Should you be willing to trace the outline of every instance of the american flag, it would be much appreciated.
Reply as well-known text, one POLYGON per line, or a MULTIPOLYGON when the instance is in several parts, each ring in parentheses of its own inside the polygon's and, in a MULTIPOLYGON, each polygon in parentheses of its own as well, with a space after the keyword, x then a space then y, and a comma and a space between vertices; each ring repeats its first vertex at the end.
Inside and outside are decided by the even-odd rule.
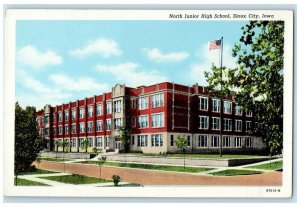
POLYGON ((220 49, 222 43, 221 39, 219 40, 214 40, 209 42, 208 49, 211 50, 216 49, 220 49))

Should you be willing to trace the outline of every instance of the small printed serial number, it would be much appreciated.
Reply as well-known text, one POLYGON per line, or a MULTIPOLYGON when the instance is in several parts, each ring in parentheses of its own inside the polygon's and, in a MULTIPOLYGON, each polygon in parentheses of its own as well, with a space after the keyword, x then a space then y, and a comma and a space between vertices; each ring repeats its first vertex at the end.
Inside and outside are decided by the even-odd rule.
POLYGON ((266 189, 266 192, 280 192, 280 189, 266 189))

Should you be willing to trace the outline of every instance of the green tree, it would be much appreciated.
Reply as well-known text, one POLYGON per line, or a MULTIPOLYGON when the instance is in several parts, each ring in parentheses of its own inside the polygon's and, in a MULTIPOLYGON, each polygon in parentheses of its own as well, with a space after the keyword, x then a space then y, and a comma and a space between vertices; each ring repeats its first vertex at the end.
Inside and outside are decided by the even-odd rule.
POLYGON ((185 154, 187 145, 187 141, 185 137, 186 136, 178 136, 175 142, 176 146, 180 149, 182 149, 184 156, 184 170, 185 168, 185 154))
POLYGON ((101 180, 101 175, 102 167, 106 161, 106 157, 98 157, 99 172, 99 176, 101 180))
POLYGON ((123 126, 122 125, 119 129, 119 137, 123 147, 124 159, 126 164, 126 154, 129 150, 130 142, 131 133, 131 129, 130 128, 126 128, 123 126))
POLYGON ((258 134, 263 137, 266 142, 270 156, 281 153, 283 140, 283 75, 284 53, 284 21, 251 21, 242 28, 243 32, 239 41, 233 48, 233 55, 237 60, 237 68, 222 68, 225 75, 224 79, 220 77, 220 68, 213 66, 211 72, 205 74, 207 80, 209 85, 208 89, 215 88, 222 83, 223 88, 222 95, 233 95, 236 103, 242 107, 244 111, 251 110, 253 113, 253 118, 255 122, 264 123, 262 128, 254 126, 249 134, 258 134))
POLYGON ((15 105, 15 137, 14 171, 16 183, 17 186, 18 175, 22 172, 26 172, 30 170, 32 162, 35 161, 40 151, 46 147, 46 141, 40 137, 39 138, 38 127, 36 120, 36 111, 35 107, 29 107, 29 106, 24 109, 19 106, 18 101, 15 105))
POLYGON ((57 161, 58 148, 62 146, 62 143, 60 139, 56 139, 54 143, 56 147, 56 159, 57 161))
POLYGON ((85 150, 86 157, 86 161, 87 163, 88 151, 89 143, 88 139, 85 139, 82 143, 82 147, 80 147, 84 150, 85 150))

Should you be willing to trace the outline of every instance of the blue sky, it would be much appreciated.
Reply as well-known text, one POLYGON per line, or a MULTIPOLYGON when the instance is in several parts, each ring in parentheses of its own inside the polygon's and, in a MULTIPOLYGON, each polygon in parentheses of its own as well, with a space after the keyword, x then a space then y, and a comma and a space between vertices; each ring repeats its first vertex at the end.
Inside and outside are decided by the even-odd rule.
POLYGON ((231 50, 234 44, 238 42, 242 32, 241 28, 246 22, 242 21, 124 21, 35 21, 18 21, 16 31, 16 99, 22 106, 33 105, 39 109, 46 104, 61 104, 110 91, 112 86, 119 83, 132 87, 153 84, 164 81, 174 82, 187 85, 191 85, 197 82, 201 85, 206 85, 204 71, 209 71, 212 63, 219 64, 219 50, 208 51, 207 45, 209 41, 224 37, 224 65, 228 67, 235 67, 235 61, 231 56, 231 50))

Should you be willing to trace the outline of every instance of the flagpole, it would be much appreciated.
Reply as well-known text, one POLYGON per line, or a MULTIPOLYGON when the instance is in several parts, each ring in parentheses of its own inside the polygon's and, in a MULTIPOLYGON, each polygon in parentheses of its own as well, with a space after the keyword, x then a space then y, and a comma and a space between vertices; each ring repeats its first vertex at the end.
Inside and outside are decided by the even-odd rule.
POLYGON ((220 105, 220 157, 222 157, 223 140, 222 135, 222 118, 223 106, 222 101, 223 97, 222 90, 222 72, 223 56, 223 37, 221 37, 221 53, 220 70, 221 81, 220 86, 221 90, 220 105))

